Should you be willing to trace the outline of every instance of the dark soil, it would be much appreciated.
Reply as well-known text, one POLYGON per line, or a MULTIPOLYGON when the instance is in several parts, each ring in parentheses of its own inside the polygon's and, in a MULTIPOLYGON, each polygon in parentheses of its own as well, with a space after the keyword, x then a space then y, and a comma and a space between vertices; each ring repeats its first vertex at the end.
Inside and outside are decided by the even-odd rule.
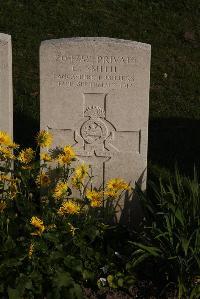
MULTIPOLYGON (((92 299, 178 299, 176 292, 174 289, 169 290, 164 294, 158 294, 158 290, 150 283, 144 281, 140 283, 139 282, 138 287, 134 287, 132 288, 127 292, 119 290, 108 290, 110 289, 100 290, 95 292, 88 288, 85 288, 84 291, 87 298, 92 299)), ((185 299, 187 298, 183 298, 181 299, 185 299)))

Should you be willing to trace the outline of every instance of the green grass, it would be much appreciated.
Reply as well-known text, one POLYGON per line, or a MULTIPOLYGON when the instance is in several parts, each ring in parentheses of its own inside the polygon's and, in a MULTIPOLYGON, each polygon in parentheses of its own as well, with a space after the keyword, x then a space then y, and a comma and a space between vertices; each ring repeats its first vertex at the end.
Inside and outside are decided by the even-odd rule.
POLYGON ((194 163, 199 164, 200 140, 199 136, 200 122, 200 69, 199 65, 200 57, 200 7, 199 0, 118 0, 42 0, 2 0, 0 4, 0 32, 12 34, 13 48, 14 98, 14 111, 15 135, 17 140, 26 144, 30 144, 33 133, 39 129, 39 46, 41 41, 47 39, 78 36, 104 36, 135 40, 152 44, 151 86, 150 95, 150 123, 149 160, 152 164, 169 170, 173 169, 175 160, 184 172, 191 173, 194 163), (190 32, 189 38, 184 34, 190 32))

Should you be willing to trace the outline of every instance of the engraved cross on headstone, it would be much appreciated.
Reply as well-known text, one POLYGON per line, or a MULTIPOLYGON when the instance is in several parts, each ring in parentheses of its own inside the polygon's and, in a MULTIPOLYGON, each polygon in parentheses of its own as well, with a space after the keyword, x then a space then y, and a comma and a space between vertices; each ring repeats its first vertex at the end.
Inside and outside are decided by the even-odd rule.
POLYGON ((108 161, 121 152, 130 153, 134 152, 134 149, 140 153, 140 131, 121 131, 114 126, 107 118, 107 94, 101 93, 83 93, 83 119, 72 128, 57 129, 48 127, 54 136, 61 134, 63 141, 66 140, 65 144, 67 144, 69 140, 71 140, 79 160, 82 160, 91 165, 94 177, 93 183, 100 185, 104 182, 105 174, 105 165, 108 161), (134 148, 132 148, 133 143, 131 141, 137 139, 137 145, 134 144, 134 148))

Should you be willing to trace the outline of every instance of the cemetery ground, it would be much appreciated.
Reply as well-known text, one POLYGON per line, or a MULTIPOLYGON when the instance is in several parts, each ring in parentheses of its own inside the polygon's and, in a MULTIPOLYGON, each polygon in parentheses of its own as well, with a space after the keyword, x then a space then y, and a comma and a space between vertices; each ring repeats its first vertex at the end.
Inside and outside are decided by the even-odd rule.
MULTIPOLYGON (((27 147, 36 145, 34 136, 39 130, 39 46, 42 40, 57 38, 79 36, 106 36, 140 41, 152 45, 148 166, 148 186, 147 195, 137 190, 145 216, 145 220, 140 229, 134 232, 123 226, 115 226, 110 221, 113 211, 92 206, 90 196, 84 196, 84 203, 88 210, 87 215, 79 213, 79 207, 73 206, 73 213, 66 217, 60 217, 64 210, 52 195, 40 202, 41 183, 38 179, 39 166, 37 159, 31 171, 29 167, 35 158, 35 152, 28 151, 29 162, 27 156, 16 151, 17 163, 12 180, 6 181, 7 190, 1 205, 0 293, 3 298, 67 298, 83 298, 85 293, 88 298, 200 298, 199 250, 200 234, 199 227, 200 189, 198 176, 200 163, 200 140, 199 136, 200 120, 199 50, 200 40, 199 31, 200 25, 199 1, 124 1, 120 0, 104 1, 18 1, 10 0, 1 2, 0 9, 0 32, 11 33, 13 48, 14 102, 14 133, 15 141, 27 147), (102 213, 109 213, 108 221, 102 220, 102 213), (194 173, 194 163, 196 167, 197 177, 194 173), (33 215, 42 216, 37 220, 33 215), (179 170, 175 172, 175 164, 179 170)), ((12 160, 9 144, 7 152, 0 158, 12 160)))
POLYGON ((78 36, 106 36, 134 40, 149 43, 152 47, 151 74, 150 105, 149 152, 148 160, 153 166, 157 165, 161 169, 173 171, 176 160, 179 166, 186 174, 193 174, 193 163, 199 164, 199 142, 198 133, 200 113, 199 104, 199 40, 199 5, 198 0, 173 2, 167 1, 147 1, 93 1, 51 1, 43 2, 35 0, 30 2, 24 1, 2 1, 0 9, 1 13, 0 24, 1 31, 12 35, 13 50, 14 100, 15 136, 20 143, 30 144, 32 140, 30 133, 38 131, 39 127, 39 58, 38 51, 41 41, 47 39, 78 36), (25 122, 27 127, 22 127, 25 122))

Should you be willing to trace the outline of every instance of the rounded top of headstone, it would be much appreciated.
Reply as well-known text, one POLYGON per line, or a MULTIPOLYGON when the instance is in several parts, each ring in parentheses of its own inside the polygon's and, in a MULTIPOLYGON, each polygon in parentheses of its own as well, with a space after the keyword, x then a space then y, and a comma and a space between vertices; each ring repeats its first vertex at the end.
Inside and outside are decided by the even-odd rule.
POLYGON ((103 44, 118 44, 126 46, 131 46, 135 48, 139 48, 151 51, 151 45, 149 44, 139 42, 130 40, 119 39, 106 37, 73 37, 71 38, 66 38, 54 39, 42 41, 41 45, 44 45, 48 43, 58 44, 73 43, 80 43, 103 44))
POLYGON ((9 41, 11 40, 11 36, 7 34, 1 33, 0 34, 0 40, 9 41))

